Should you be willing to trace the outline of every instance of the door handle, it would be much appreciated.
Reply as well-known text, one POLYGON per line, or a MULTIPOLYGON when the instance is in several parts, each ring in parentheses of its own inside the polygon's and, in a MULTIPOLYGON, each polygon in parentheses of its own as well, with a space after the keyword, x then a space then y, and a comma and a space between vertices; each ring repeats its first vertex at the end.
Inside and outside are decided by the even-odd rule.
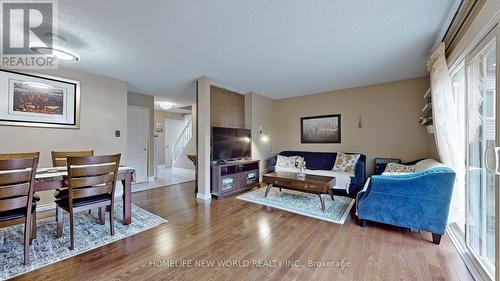
POLYGON ((496 175, 500 175, 500 156, 499 158, 500 147, 495 147, 491 146, 486 149, 485 148, 484 157, 485 167, 488 172, 492 172, 496 174, 496 175), (493 149, 494 157, 494 167, 492 167, 488 164, 490 164, 489 154, 493 149))
POLYGON ((491 150, 491 146, 490 146, 486 148, 484 152, 484 164, 486 171, 487 171, 491 172, 492 170, 492 169, 489 165, 490 161, 489 160, 489 155, 491 150))
POLYGON ((500 170, 499 172, 500 166, 500 159, 499 155, 500 147, 494 147, 495 163, 495 173, 496 175, 500 175, 500 170))

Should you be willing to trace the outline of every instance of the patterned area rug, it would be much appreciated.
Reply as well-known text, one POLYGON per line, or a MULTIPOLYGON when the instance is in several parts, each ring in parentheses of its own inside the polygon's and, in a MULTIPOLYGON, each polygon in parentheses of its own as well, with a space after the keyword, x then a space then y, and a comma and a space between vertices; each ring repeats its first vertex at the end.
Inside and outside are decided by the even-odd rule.
POLYGON ((75 248, 73 251, 69 250, 69 222, 67 213, 65 216, 64 230, 63 235, 60 239, 55 239, 56 225, 55 217, 48 218, 37 221, 37 236, 30 248, 30 266, 23 266, 23 247, 24 225, 17 225, 5 228, 0 228, 0 280, 7 279, 48 265, 56 262, 102 246, 157 226, 166 222, 166 220, 132 204, 132 223, 129 225, 122 225, 122 202, 115 204, 115 235, 111 237, 109 227, 109 213, 106 213, 106 225, 99 225, 96 209, 90 215, 86 212, 75 215, 75 248))
POLYGON ((331 200, 330 196, 326 194, 322 196, 325 203, 325 212, 322 211, 319 196, 317 195, 283 189, 280 193, 279 188, 273 187, 265 199, 264 196, 266 188, 265 187, 244 194, 238 197, 238 199, 267 206, 268 206, 306 216, 323 220, 339 224, 344 224, 349 212, 354 204, 354 200, 348 197, 334 196, 335 200, 331 200))

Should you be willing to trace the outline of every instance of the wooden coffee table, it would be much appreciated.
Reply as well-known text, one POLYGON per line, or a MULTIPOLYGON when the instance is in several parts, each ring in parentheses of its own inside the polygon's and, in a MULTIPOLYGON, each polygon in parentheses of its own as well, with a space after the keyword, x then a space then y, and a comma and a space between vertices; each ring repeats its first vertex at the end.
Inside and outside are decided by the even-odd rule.
POLYGON ((323 194, 329 194, 332 200, 334 200, 332 189, 335 185, 335 178, 331 177, 314 175, 307 175, 303 178, 299 178, 297 173, 289 172, 274 172, 263 175, 263 182, 268 185, 265 193, 265 197, 267 197, 269 190, 273 187, 279 187, 281 192, 281 188, 292 190, 308 193, 317 194, 320 199, 322 212, 325 208, 323 198, 320 196, 323 194))

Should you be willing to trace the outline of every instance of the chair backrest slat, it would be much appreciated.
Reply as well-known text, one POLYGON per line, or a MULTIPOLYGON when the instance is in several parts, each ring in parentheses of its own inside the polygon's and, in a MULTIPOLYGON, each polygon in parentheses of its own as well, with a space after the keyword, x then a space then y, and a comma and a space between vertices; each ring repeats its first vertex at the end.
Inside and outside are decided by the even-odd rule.
POLYGON ((115 155, 80 157, 67 156, 68 181, 70 208, 72 205, 72 200, 106 194, 111 195, 111 201, 114 197, 114 193, 121 154, 115 155))
POLYGON ((35 157, 39 158, 40 154, 40 152, 31 152, 27 153, 16 153, 4 154, 0 154, 0 160, 4 160, 19 159, 33 158, 35 157))
POLYGON ((114 172, 116 166, 107 164, 106 165, 102 165, 98 164, 100 165, 82 165, 74 166, 72 169, 72 176, 75 177, 96 176, 103 175, 114 172))
POLYGON ((71 165, 97 165, 102 164, 113 163, 116 159, 116 157, 119 154, 115 155, 105 155, 101 156, 83 157, 73 157, 71 165))
POLYGON ((21 183, 25 183, 30 181, 32 172, 29 170, 9 171, 11 170, 8 171, 0 174, 0 187, 17 184, 21 183))
POLYGON ((87 187, 90 186, 103 184, 108 183, 113 181, 113 171, 112 171, 107 174, 89 177, 84 177, 72 178, 71 180, 72 184, 71 182, 73 188, 87 187))
POLYGON ((112 187, 112 182, 104 185, 88 187, 72 189, 73 199, 76 199, 88 197, 101 195, 106 194, 111 194, 113 186, 112 187))
POLYGON ((29 195, 29 190, 30 186, 29 182, 25 182, 27 183, 16 184, 5 186, 0 186, 0 199, 7 198, 9 198, 21 196, 25 196, 29 195))
POLYGON ((52 163, 53 167, 59 167, 66 166, 67 164, 67 158, 68 156, 77 157, 84 157, 93 156, 95 151, 91 150, 89 151, 53 151, 51 152, 52 158, 52 163))
POLYGON ((20 153, 16 154, 0 154, 0 212, 8 211, 17 209, 24 208, 27 216, 31 213, 31 206, 33 195, 33 189, 35 182, 36 169, 38 162, 38 157, 39 153, 20 153))
POLYGON ((0 200, 0 212, 1 212, 18 209, 22 208, 26 208, 29 196, 20 196, 22 197, 17 197, 5 199, 0 200))
POLYGON ((0 171, 15 170, 21 170, 29 168, 33 167, 32 166, 32 164, 33 158, 21 158, 19 159, 14 159, 0 160, 0 171))

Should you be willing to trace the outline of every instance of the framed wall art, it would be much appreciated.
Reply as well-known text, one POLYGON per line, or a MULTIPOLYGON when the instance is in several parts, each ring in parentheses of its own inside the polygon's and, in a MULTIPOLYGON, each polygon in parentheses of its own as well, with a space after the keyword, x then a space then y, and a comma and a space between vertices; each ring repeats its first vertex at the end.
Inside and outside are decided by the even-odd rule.
POLYGON ((20 73, 4 70, 0 70, 0 125, 42 127, 65 128, 79 128, 80 108, 80 84, 78 81, 38 74, 28 74, 20 73))
POLYGON ((341 114, 335 114, 333 115, 328 115, 308 117, 301 117, 301 143, 341 143, 341 114))

